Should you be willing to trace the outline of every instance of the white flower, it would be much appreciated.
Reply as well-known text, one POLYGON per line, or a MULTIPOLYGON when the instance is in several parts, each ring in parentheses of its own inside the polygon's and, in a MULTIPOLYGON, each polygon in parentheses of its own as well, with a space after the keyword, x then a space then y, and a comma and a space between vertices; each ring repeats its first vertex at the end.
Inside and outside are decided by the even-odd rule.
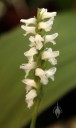
POLYGON ((49 18, 56 16, 56 12, 47 12, 47 9, 43 9, 45 8, 41 9, 40 10, 40 14, 42 19, 49 18))
POLYGON ((34 62, 23 64, 19 67, 22 69, 24 69, 25 73, 26 71, 25 79, 29 74, 29 73, 32 69, 36 68, 36 62, 32 61, 34 62))
POLYGON ((26 36, 28 34, 33 33, 31 34, 36 34, 35 29, 35 27, 31 26, 21 25, 21 27, 24 31, 25 29, 26 34, 23 35, 26 36))
POLYGON ((39 12, 40 14, 41 17, 46 11, 47 13, 47 9, 43 8, 38 10, 41 12, 39 12))
POLYGON ((52 42, 54 46, 56 43, 54 40, 58 35, 58 33, 54 33, 56 34, 49 35, 45 35, 44 40, 45 38, 45 43, 51 42, 51 44, 52 42))
POLYGON ((28 57, 28 56, 32 56, 38 53, 37 52, 37 51, 35 47, 31 47, 33 48, 29 48, 31 49, 29 50, 24 53, 24 55, 28 57))
POLYGON ((28 19, 21 19, 20 22, 25 23, 27 25, 32 24, 36 24, 36 18, 32 18, 28 19))
POLYGON ((42 52, 42 60, 47 60, 53 65, 57 64, 57 59, 56 61, 55 57, 59 56, 59 51, 53 51, 51 50, 53 49, 49 48, 47 50, 42 52))
POLYGON ((50 70, 45 70, 45 71, 40 68, 37 68, 35 71, 35 75, 39 77, 40 77, 41 81, 42 84, 47 85, 48 83, 48 78, 52 79, 53 81, 54 79, 54 75, 56 71, 56 68, 54 67, 52 68, 48 69, 50 70))
POLYGON ((25 98, 26 104, 27 102, 27 107, 30 109, 33 105, 34 104, 33 99, 27 100, 25 98))
POLYGON ((28 58, 29 62, 32 62, 33 60, 33 56, 38 53, 37 49, 35 47, 31 47, 33 48, 29 48, 31 49, 27 51, 23 54, 28 58))
POLYGON ((50 68, 50 69, 45 71, 45 75, 48 76, 46 77, 52 79, 54 82, 54 75, 56 71, 56 69, 57 68, 54 67, 50 68))
POLYGON ((45 40, 40 36, 42 35, 36 34, 35 38, 34 36, 30 36, 29 41, 30 39, 30 43, 31 42, 29 46, 31 47, 35 46, 36 48, 36 49, 40 50, 43 46, 42 42, 45 40))
POLYGON ((37 93, 35 89, 33 89, 27 93, 25 97, 26 103, 27 101, 28 108, 32 107, 34 103, 34 98, 37 97, 37 93))
POLYGON ((25 89, 26 87, 26 93, 32 89, 32 88, 36 88, 36 82, 32 79, 25 79, 21 81, 26 85, 25 89))
POLYGON ((35 71, 35 75, 39 77, 40 77, 41 81, 41 84, 42 82, 45 86, 48 82, 48 80, 46 76, 45 75, 45 71, 40 68, 37 68, 35 71))
POLYGON ((47 32, 51 30, 53 24, 54 18, 55 17, 53 17, 48 20, 49 21, 43 22, 45 21, 39 22, 38 27, 38 29, 42 29, 46 31, 47 32))

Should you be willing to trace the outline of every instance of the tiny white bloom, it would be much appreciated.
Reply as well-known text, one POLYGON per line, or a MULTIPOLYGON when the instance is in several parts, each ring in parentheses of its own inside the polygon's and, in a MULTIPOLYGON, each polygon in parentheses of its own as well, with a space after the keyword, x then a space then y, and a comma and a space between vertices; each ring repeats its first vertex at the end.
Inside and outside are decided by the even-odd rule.
POLYGON ((37 88, 36 87, 36 82, 32 79, 24 79, 23 82, 24 83, 29 86, 37 88))
POLYGON ((53 67, 47 70, 45 70, 45 74, 47 77, 48 78, 52 79, 54 82, 54 75, 56 71, 56 67, 53 67))
POLYGON ((45 12, 44 14, 43 12, 42 19, 49 18, 56 16, 56 12, 45 12))
POLYGON ((25 79, 21 81, 26 85, 25 89, 26 87, 26 92, 30 91, 30 90, 33 88, 31 87, 36 88, 36 82, 32 79, 25 79))
POLYGON ((37 97, 37 93, 35 89, 30 90, 27 94, 26 93, 25 99, 28 105, 28 108, 32 107, 34 102, 34 98, 37 97))
POLYGON ((47 70, 42 70, 41 68, 37 68, 35 71, 35 75, 39 77, 40 77, 41 81, 42 84, 47 85, 48 83, 48 78, 52 79, 53 81, 54 79, 54 75, 56 71, 56 68, 54 67, 52 68, 51 68, 47 70))
POLYGON ((25 98, 26 104, 27 102, 27 106, 29 109, 33 106, 34 102, 33 99, 27 100, 25 98))
POLYGON ((26 95, 26 100, 34 99, 37 95, 37 93, 35 89, 33 89, 29 91, 26 95))
POLYGON ((40 14, 42 19, 49 18, 56 16, 56 12, 47 12, 47 9, 43 9, 45 8, 41 9, 40 10, 40 14))
POLYGON ((35 47, 31 47, 33 48, 29 48, 31 49, 27 51, 23 54, 28 58, 29 62, 32 62, 33 60, 33 56, 38 53, 37 49, 35 47))
POLYGON ((51 30, 53 24, 54 18, 53 16, 52 18, 51 18, 47 21, 45 22, 43 21, 38 24, 38 29, 42 29, 46 31, 47 32, 51 30))
POLYGON ((53 49, 49 48, 47 50, 42 52, 42 60, 47 60, 53 65, 57 64, 57 59, 56 61, 55 57, 59 56, 59 51, 53 51, 51 50, 53 49))
POLYGON ((37 54, 37 51, 35 47, 33 47, 31 48, 23 54, 26 56, 31 56, 37 54))
POLYGON ((25 23, 27 25, 32 24, 36 24, 36 18, 32 18, 28 19, 21 19, 20 22, 25 23))
POLYGON ((23 35, 26 36, 28 34, 33 33, 31 34, 36 34, 35 29, 35 28, 36 27, 32 26, 21 25, 21 27, 24 31, 25 30, 26 33, 23 35))
POLYGON ((27 77, 29 74, 30 70, 34 69, 35 67, 36 69, 36 62, 32 61, 34 62, 23 64, 19 67, 21 68, 22 70, 23 68, 26 73, 25 77, 27 77))
POLYGON ((36 46, 35 41, 35 37, 34 36, 30 36, 29 38, 30 44, 29 46, 31 47, 35 47, 36 46))
POLYGON ((58 35, 58 33, 55 33, 51 35, 45 35, 44 40, 45 38, 45 43, 51 42, 51 44, 52 42, 54 46, 56 43, 54 40, 58 35))
POLYGON ((40 12, 40 16, 43 16, 44 13, 47 12, 47 9, 43 8, 38 10, 40 11, 39 14, 40 12))
POLYGON ((34 36, 30 36, 29 41, 30 39, 30 43, 31 42, 29 46, 31 47, 35 46, 37 50, 38 49, 39 50, 43 47, 43 43, 41 43, 45 40, 40 36, 42 35, 36 34, 35 38, 34 36))
POLYGON ((39 77, 40 77, 41 81, 42 84, 46 85, 48 83, 48 79, 45 75, 45 71, 40 68, 37 68, 35 71, 35 75, 39 77))

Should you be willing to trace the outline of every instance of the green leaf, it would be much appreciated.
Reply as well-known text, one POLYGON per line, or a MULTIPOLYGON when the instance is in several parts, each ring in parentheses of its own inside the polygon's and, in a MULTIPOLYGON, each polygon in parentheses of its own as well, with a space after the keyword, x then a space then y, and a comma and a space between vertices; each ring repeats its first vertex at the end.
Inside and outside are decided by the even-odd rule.
MULTIPOLYGON (((17 28, 1 36, 0 37, 0 128, 20 128, 28 123, 32 116, 33 109, 29 110, 30 109, 27 109, 25 101, 25 88, 21 81, 24 77, 24 73, 23 70, 20 70, 19 67, 21 64, 26 62, 26 59, 23 54, 26 50, 28 47, 28 42, 27 38, 22 35, 24 33, 23 30, 22 31, 20 27, 17 28)), ((44 86, 44 91, 40 107, 39 112, 41 112, 45 109, 50 106, 57 100, 63 96, 69 91, 74 88, 76 88, 76 13, 74 12, 67 12, 63 13, 60 13, 55 19, 53 27, 52 33, 57 32, 59 33, 59 37, 56 40, 57 43, 55 47, 53 48, 60 51, 60 57, 59 55, 58 60, 57 71, 55 76, 55 80, 54 82, 50 81, 49 84, 50 85, 44 86)))

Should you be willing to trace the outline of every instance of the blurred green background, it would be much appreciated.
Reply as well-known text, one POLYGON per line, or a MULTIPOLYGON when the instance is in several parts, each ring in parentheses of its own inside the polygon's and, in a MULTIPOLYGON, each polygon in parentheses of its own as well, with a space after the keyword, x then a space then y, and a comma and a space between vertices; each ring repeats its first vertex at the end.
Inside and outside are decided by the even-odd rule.
MULTIPOLYGON (((43 95, 39 111, 39 113, 44 112, 42 111, 46 109, 50 106, 54 104, 57 100, 62 98, 66 94, 73 89, 76 90, 76 1, 74 0, 66 0, 68 1, 62 0, 63 1, 59 0, 58 1, 54 0, 30 0, 11 0, 13 1, 7 0, 0 0, 0 128, 22 128, 28 124, 32 116, 33 110, 33 108, 30 110, 26 108, 25 97, 25 88, 21 81, 22 80, 24 76, 24 72, 23 71, 19 69, 19 67, 22 63, 26 62, 26 60, 23 54, 26 50, 28 46, 28 40, 27 38, 23 36, 24 31, 20 28, 19 20, 22 18, 28 18, 33 16, 37 14, 36 13, 37 8, 42 7, 48 8, 49 11, 57 11, 58 13, 55 19, 52 31, 52 33, 57 32, 60 34, 56 40, 57 43, 54 49, 60 51, 60 55, 58 58, 57 72, 55 76, 55 81, 53 82, 50 81, 48 85, 44 87, 44 95, 43 95)), ((74 100, 75 102, 76 100, 76 96, 74 100)))

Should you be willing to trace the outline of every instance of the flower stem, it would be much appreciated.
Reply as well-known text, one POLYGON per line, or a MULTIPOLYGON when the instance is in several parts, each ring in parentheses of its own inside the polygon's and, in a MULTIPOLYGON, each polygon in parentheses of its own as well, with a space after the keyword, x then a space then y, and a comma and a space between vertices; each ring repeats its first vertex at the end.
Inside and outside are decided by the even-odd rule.
POLYGON ((40 98, 37 97, 35 102, 34 111, 31 123, 30 128, 35 128, 36 121, 38 112, 40 102, 40 98))

